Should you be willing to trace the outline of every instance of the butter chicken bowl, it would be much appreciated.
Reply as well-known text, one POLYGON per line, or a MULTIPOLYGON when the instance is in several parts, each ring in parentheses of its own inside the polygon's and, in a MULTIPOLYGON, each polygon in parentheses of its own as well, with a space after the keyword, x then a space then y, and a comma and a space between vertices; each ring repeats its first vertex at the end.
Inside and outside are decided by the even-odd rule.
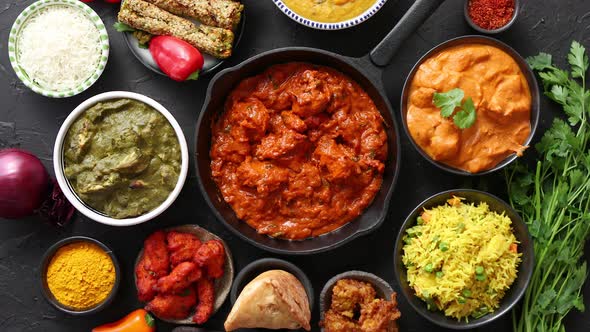
POLYGON ((142 223, 156 217, 169 207, 180 193, 187 176, 189 159, 187 144, 180 126, 169 111, 151 98, 131 92, 114 91, 100 94, 85 101, 72 111, 62 125, 56 139, 53 158, 57 182, 67 198, 75 208, 89 218, 101 223, 116 226, 128 226, 142 223))
POLYGON ((433 48, 418 61, 407 77, 402 93, 400 109, 404 129, 417 151, 429 161, 441 169, 460 175, 481 175, 493 172, 509 164, 522 154, 531 142, 538 123, 540 110, 539 89, 534 75, 523 58, 509 46, 493 38, 482 36, 463 36, 445 42, 433 48))

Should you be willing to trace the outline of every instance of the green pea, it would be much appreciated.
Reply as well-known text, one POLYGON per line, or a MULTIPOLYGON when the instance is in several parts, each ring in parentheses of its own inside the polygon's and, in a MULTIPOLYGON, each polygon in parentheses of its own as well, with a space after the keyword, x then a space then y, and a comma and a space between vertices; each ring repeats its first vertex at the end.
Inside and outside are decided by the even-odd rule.
POLYGON ((445 274, 441 271, 437 271, 436 273, 436 277, 438 278, 442 278, 444 275, 445 274))
POLYGON ((479 274, 475 276, 476 280, 481 281, 485 281, 486 277, 484 274, 479 274))
POLYGON ((445 242, 440 242, 439 247, 439 248, 442 252, 446 252, 449 248, 449 245, 445 242))
POLYGON ((457 301, 459 302, 457 303, 464 304, 466 303, 466 299, 463 297, 459 297, 457 301))
POLYGON ((475 271, 477 275, 480 275, 484 273, 484 267, 482 266, 476 266, 475 271))
POLYGON ((432 273, 433 271, 433 265, 430 263, 426 265, 425 268, 424 268, 427 273, 432 273))
POLYGON ((461 222, 461 224, 460 222, 457 226, 457 230, 460 234, 461 233, 463 232, 465 228, 465 224, 461 222))
POLYGON ((417 223, 418 225, 422 225, 424 224, 424 220, 423 219, 421 216, 418 216, 417 219, 417 223))
POLYGON ((470 290, 468 289, 464 289, 462 292, 463 296, 467 298, 471 297, 472 294, 470 290))

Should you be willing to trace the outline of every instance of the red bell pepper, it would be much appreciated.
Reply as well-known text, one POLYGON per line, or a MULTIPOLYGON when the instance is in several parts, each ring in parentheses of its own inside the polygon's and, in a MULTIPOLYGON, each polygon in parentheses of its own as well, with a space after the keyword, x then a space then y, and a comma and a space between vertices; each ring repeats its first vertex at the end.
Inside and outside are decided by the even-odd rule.
POLYGON ((150 40, 149 49, 154 59, 162 71, 172 79, 178 81, 184 81, 188 79, 197 79, 198 75, 204 64, 204 59, 200 52, 190 44, 178 38, 170 36, 155 36, 150 40))

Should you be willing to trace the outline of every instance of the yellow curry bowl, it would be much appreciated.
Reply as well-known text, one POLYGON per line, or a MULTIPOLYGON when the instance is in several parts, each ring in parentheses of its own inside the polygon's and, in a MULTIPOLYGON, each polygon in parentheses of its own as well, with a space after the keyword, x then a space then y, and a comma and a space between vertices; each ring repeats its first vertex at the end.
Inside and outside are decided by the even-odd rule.
POLYGON ((349 28, 357 25, 367 20, 383 7, 387 0, 273 0, 276 6, 287 16, 298 23, 315 29, 324 30, 339 30, 349 28))
POLYGON ((97 222, 112 226, 130 226, 140 224, 155 218, 171 206, 180 193, 187 177, 189 161, 188 148, 186 139, 180 126, 171 113, 159 103, 149 97, 136 93, 120 91, 113 91, 99 94, 85 101, 73 110, 65 120, 57 135, 53 153, 53 164, 57 182, 69 202, 85 216, 97 222))

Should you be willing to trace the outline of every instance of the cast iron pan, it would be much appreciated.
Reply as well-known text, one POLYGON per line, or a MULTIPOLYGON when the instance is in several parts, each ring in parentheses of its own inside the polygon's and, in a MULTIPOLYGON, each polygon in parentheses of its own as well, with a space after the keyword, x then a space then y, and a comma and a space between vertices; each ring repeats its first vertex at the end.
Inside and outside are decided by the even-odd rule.
POLYGON ((417 0, 382 42, 367 55, 361 58, 351 58, 315 48, 290 47, 273 50, 254 56, 238 65, 219 72, 210 82, 203 108, 198 119, 196 129, 196 170, 200 188, 205 199, 217 218, 239 237, 262 249, 281 254, 310 254, 330 250, 379 227, 386 217, 389 203, 397 178, 401 153, 398 128, 393 114, 393 110, 384 92, 380 67, 386 66, 404 40, 429 17, 444 0, 417 0), (386 130, 388 135, 389 157, 386 163, 382 186, 371 205, 355 220, 332 232, 316 237, 298 241, 275 239, 258 233, 244 222, 239 220, 230 206, 226 203, 211 176, 210 162, 211 124, 223 109, 225 99, 233 88, 242 80, 260 73, 272 65, 296 61, 310 63, 331 67, 347 75, 359 84, 370 96, 383 117, 386 130))

